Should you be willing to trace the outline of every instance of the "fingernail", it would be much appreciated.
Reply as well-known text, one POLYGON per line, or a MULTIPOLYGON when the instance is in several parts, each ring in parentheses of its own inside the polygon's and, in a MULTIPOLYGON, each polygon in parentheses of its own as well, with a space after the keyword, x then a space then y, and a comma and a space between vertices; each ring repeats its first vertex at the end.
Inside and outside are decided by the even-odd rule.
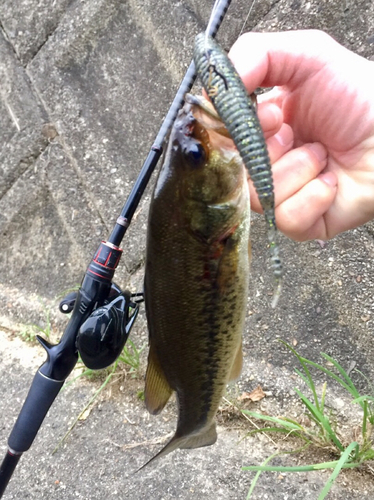
POLYGON ((328 186, 332 187, 336 187, 338 182, 337 179, 336 175, 332 172, 327 172, 319 175, 318 178, 319 179, 326 183, 328 186))
POLYGON ((284 125, 283 125, 278 133, 273 136, 279 143, 282 147, 284 147, 290 145, 293 141, 294 137, 293 136, 293 132, 291 127, 284 125))
POLYGON ((320 143, 316 142, 316 143, 307 144, 306 146, 309 150, 313 152, 313 154, 317 157, 320 162, 324 161, 327 157, 327 152, 325 147, 320 143))

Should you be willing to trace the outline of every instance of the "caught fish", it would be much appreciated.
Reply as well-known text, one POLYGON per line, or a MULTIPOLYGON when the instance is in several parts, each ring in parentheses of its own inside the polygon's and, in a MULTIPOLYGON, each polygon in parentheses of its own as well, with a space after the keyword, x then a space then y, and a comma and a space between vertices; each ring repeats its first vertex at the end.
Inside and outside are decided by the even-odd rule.
POLYGON ((201 33, 196 38, 194 50, 194 59, 198 75, 217 112, 230 134, 242 158, 257 192, 266 219, 273 272, 276 286, 273 298, 273 307, 275 307, 280 294, 281 280, 283 273, 276 236, 276 226, 274 210, 274 196, 272 175, 270 162, 264 137, 256 112, 254 104, 247 92, 241 79, 224 51, 213 38, 209 37, 205 33, 201 33))
POLYGON ((178 115, 171 134, 165 159, 157 180, 150 208, 148 229, 145 280, 145 300, 149 331, 149 353, 145 387, 145 403, 149 413, 156 414, 161 412, 171 395, 175 390, 178 406, 178 421, 175 435, 154 458, 162 456, 178 448, 196 448, 213 444, 217 438, 215 416, 228 382, 239 377, 242 365, 242 334, 246 311, 249 275, 250 251, 249 243, 250 207, 247 173, 240 156, 227 131, 210 103, 202 98, 187 96, 185 105, 178 115))

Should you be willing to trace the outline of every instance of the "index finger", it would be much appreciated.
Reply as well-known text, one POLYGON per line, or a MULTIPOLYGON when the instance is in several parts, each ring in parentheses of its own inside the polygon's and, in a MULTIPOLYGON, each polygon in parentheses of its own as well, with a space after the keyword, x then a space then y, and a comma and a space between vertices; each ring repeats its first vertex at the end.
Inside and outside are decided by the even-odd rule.
POLYGON ((256 33, 252 32, 242 35, 235 43, 229 53, 230 58, 244 82, 248 92, 253 92, 257 87, 288 86, 298 85, 325 66, 328 60, 326 44, 338 44, 331 37, 322 31, 314 30, 307 30, 303 31, 292 31, 273 33, 256 33))

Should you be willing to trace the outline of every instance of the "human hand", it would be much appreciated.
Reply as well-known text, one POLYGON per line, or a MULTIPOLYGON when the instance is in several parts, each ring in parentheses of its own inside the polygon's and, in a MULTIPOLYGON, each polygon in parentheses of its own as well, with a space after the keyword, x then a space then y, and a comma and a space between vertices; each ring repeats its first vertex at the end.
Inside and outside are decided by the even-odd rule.
MULTIPOLYGON (((279 33, 248 33, 240 37, 232 48, 229 55, 243 80, 249 94, 259 87, 276 87, 259 98, 259 116, 265 135, 273 168, 277 225, 281 231, 295 240, 328 239, 343 231, 356 227, 374 218, 374 64, 342 47, 325 33, 318 31, 292 31, 279 33)), ((255 191, 250 182, 252 208, 261 213, 261 208, 255 191)))

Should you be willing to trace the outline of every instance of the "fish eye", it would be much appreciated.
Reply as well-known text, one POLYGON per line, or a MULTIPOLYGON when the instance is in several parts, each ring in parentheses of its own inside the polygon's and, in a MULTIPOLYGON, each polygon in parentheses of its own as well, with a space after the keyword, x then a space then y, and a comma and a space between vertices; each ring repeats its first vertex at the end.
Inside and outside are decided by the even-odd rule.
POLYGON ((187 146, 184 151, 184 154, 187 160, 192 166, 196 167, 200 167, 204 162, 205 164, 206 157, 206 153, 204 148, 200 143, 196 142, 193 142, 187 146))

